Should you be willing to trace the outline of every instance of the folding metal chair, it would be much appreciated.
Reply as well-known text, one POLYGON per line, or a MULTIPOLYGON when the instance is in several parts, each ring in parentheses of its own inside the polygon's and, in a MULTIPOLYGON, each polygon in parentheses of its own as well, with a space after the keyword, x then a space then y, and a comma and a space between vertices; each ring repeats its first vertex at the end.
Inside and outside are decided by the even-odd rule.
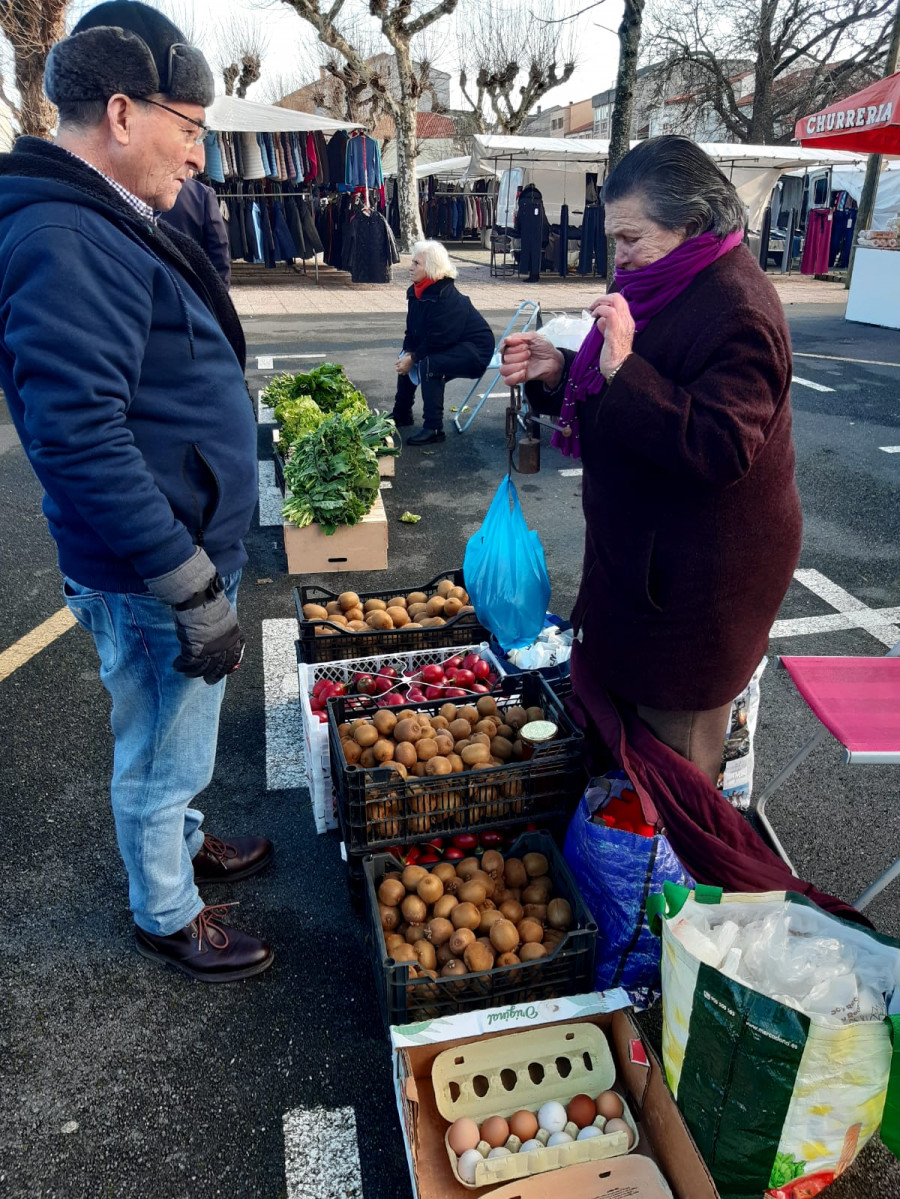
POLYGON ((515 332, 522 333, 541 329, 541 316, 540 301, 526 300, 521 302, 511 320, 497 342, 493 356, 484 374, 473 383, 469 392, 459 407, 459 413, 453 420, 458 433, 465 432, 477 415, 500 377, 500 346, 505 338, 515 332), (490 380, 480 396, 477 404, 463 424, 459 423, 466 407, 484 381, 489 376, 490 380), (521 321, 521 328, 516 327, 521 321))
MULTIPOLYGON (((799 693, 822 725, 767 786, 753 805, 755 817, 763 826, 780 855, 793 868, 765 814, 766 803, 829 733, 844 746, 843 761, 848 764, 900 764, 900 645, 900 641, 883 657, 819 657, 787 656, 779 658, 779 665, 787 669, 799 693)), ((852 902, 861 911, 893 881, 900 876, 899 858, 852 902)))

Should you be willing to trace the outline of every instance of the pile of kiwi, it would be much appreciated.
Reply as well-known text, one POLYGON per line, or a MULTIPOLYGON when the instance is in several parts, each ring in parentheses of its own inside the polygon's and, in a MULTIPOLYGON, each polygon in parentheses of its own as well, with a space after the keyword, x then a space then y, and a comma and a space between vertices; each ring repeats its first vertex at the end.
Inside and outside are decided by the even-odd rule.
POLYGON ((405 628, 423 628, 441 626, 461 615, 475 615, 467 592, 450 579, 443 579, 438 583, 434 594, 429 597, 425 592, 415 591, 386 600, 376 599, 361 600, 357 594, 350 591, 342 593, 338 598, 323 605, 308 603, 303 605, 304 620, 330 622, 315 627, 315 635, 334 635, 339 632, 366 632, 405 628))
POLYGON ((471 822, 496 821, 521 814, 525 783, 521 776, 476 782, 477 772, 521 761, 525 749, 518 733, 525 724, 546 719, 542 708, 523 706, 484 695, 474 705, 445 702, 434 715, 420 709, 380 708, 373 716, 339 724, 338 733, 346 765, 366 769, 386 767, 398 775, 398 787, 387 790, 380 786, 367 807, 367 830, 369 843, 431 833, 445 827, 462 827, 471 822), (437 787, 424 780, 460 775, 459 786, 452 783, 437 787))
MULTIPOLYGON (((458 863, 440 862, 429 871, 415 864, 385 876, 377 890, 378 912, 387 954, 394 962, 409 963, 411 978, 455 979, 463 989, 472 982, 464 976, 535 961, 551 956, 576 922, 569 901, 555 896, 546 855, 535 852, 507 858, 492 849, 478 857, 465 858, 458 863)), ((414 996, 421 1000, 438 997, 439 989, 416 987, 414 996)))

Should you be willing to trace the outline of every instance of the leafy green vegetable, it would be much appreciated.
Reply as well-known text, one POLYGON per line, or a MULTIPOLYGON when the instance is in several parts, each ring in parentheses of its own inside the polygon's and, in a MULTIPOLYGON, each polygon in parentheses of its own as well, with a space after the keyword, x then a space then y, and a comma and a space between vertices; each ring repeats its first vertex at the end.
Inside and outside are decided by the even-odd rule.
POLYGON ((291 455, 285 465, 285 481, 292 494, 286 500, 283 510, 284 517, 301 528, 318 521, 326 535, 332 535, 339 525, 354 525, 369 512, 378 494, 379 474, 376 454, 364 442, 356 421, 344 419, 339 413, 325 418, 316 429, 301 436, 294 444, 291 455))
POLYGON ((294 376, 294 394, 309 394, 326 414, 342 412, 355 405, 358 410, 360 402, 368 410, 364 395, 355 388, 340 365, 326 362, 307 373, 294 376))
POLYGON ((308 395, 297 398, 283 400, 275 407, 275 415, 281 426, 281 440, 287 457, 294 443, 299 437, 316 430, 326 418, 317 404, 308 395))
POLYGON ((421 520, 421 516, 417 514, 413 514, 409 511, 405 511, 399 518, 400 522, 413 524, 417 523, 421 520))
MULTIPOLYGON (((399 439, 396 435, 397 431, 394 421, 383 413, 366 411, 366 414, 352 415, 365 444, 374 450, 378 456, 398 456, 400 452, 399 439), (392 445, 386 444, 392 440, 392 445)), ((345 417, 350 416, 352 412, 344 412, 345 417)))
POLYGON ((803 1176, 807 1168, 807 1164, 804 1160, 799 1162, 790 1154, 778 1152, 775 1156, 773 1167, 769 1183, 769 1189, 774 1189, 803 1176))

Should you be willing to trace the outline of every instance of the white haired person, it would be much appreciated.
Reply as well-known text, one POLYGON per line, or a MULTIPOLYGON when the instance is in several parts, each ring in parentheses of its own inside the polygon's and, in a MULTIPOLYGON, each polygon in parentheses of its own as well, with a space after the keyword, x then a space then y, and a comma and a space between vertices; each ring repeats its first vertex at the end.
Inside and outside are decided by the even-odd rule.
POLYGON ((421 446, 444 441, 443 420, 444 389, 447 379, 462 378, 477 379, 484 373, 494 352, 494 337, 486 321, 476 310, 469 299, 458 291, 454 282, 457 272, 442 243, 428 240, 415 243, 410 269, 411 285, 407 293, 408 309, 402 352, 397 361, 398 382, 392 417, 399 428, 413 425, 413 405, 417 385, 421 384, 424 415, 423 428, 407 440, 408 445, 421 446))

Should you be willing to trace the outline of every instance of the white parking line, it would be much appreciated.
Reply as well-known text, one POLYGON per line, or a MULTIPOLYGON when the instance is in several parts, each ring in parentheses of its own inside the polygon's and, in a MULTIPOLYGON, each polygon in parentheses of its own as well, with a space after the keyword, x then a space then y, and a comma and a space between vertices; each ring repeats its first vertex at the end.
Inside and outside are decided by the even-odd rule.
POLYGON ((793 383, 801 385, 820 392, 834 392, 836 389, 794 375, 792 379, 793 383))
POLYGON ((283 524, 282 513, 284 498, 277 484, 275 472, 275 463, 271 460, 260 460, 258 465, 259 475, 259 523, 261 527, 281 526, 283 524))
POLYGON ((351 1106, 332 1110, 320 1108, 294 1110, 282 1116, 285 1146, 285 1169, 288 1199, 364 1199, 357 1136, 355 1113, 351 1106))
POLYGON ((257 370, 270 370, 274 369, 274 361, 285 361, 321 359, 326 358, 326 354, 322 353, 314 354, 294 354, 267 356, 257 356, 257 370))
POLYGON ((276 790, 307 786, 296 654, 297 621, 293 618, 264 620, 262 624, 262 638, 265 704, 266 762, 267 790, 276 790))
POLYGON ((878 448, 883 452, 890 454, 896 453, 900 453, 900 446, 882 446, 878 448))
POLYGON ((795 571, 795 579, 834 608, 837 612, 813 617, 776 621, 770 631, 770 637, 774 638, 812 635, 827 632, 863 629, 890 649, 900 638, 900 628, 896 622, 900 622, 900 607, 873 609, 816 571, 805 569, 795 571))
POLYGON ((810 353, 801 353, 793 350, 793 357, 798 357, 824 360, 829 361, 846 362, 855 364, 876 365, 900 368, 900 363, 875 360, 866 360, 853 358, 810 353))
POLYGON ((570 468, 568 469, 561 469, 558 473, 564 477, 580 477, 583 473, 583 468, 570 468))

